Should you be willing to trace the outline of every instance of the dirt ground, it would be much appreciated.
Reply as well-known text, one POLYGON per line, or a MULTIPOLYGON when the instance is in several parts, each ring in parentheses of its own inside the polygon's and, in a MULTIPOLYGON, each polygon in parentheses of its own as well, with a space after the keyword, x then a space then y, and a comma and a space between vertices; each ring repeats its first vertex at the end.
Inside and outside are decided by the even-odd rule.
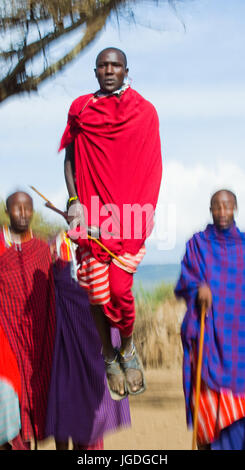
MULTIPOLYGON (((181 373, 180 369, 174 370, 160 370, 146 370, 147 389, 145 393, 136 397, 130 397, 130 405, 132 426, 105 437, 104 446, 106 450, 191 450, 191 445, 192 433, 186 428, 184 400, 182 388, 181 373)), ((42 444, 39 449, 54 449, 54 444, 52 438, 42 444)))
POLYGON ((181 373, 178 371, 164 371, 160 370, 146 371, 147 389, 145 393, 136 397, 130 397, 130 405, 132 424, 131 429, 123 430, 113 435, 109 436, 105 439, 105 449, 136 450, 190 450, 192 434, 186 427, 184 400, 182 388, 181 373))

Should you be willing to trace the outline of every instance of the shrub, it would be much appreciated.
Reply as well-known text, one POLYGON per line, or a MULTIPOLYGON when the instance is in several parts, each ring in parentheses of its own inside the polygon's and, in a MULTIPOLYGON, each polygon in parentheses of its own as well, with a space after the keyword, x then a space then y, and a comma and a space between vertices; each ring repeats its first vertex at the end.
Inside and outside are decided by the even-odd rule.
POLYGON ((134 341, 145 368, 176 368, 180 366, 182 361, 182 348, 180 336, 180 328, 185 310, 185 303, 177 300, 174 295, 173 285, 163 283, 150 292, 144 291, 142 287, 135 293, 136 301, 136 319, 134 333, 134 341))

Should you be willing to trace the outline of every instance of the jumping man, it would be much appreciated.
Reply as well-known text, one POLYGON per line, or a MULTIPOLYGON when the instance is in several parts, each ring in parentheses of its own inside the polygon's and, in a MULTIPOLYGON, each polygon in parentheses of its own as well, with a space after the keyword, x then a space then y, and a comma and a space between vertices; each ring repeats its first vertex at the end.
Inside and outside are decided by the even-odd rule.
POLYGON ((85 226, 96 226, 100 233, 99 240, 124 263, 114 259, 93 241, 82 237, 76 240, 79 246, 77 254, 79 262, 78 277, 80 283, 88 292, 91 308, 103 346, 103 353, 110 392, 114 399, 122 399, 129 393, 136 394, 145 390, 143 370, 133 343, 133 332, 135 317, 134 297, 132 293, 133 275, 145 253, 145 240, 152 230, 154 213, 158 197, 162 172, 162 166, 158 116, 154 107, 126 83, 128 73, 127 60, 124 52, 115 48, 107 48, 99 53, 96 60, 95 74, 100 86, 97 92, 77 98, 70 107, 67 125, 61 141, 60 149, 66 148, 65 167, 65 176, 70 199, 70 207, 82 207, 85 214, 85 226), (121 348, 120 353, 112 347, 109 324, 119 329, 121 337, 121 348))

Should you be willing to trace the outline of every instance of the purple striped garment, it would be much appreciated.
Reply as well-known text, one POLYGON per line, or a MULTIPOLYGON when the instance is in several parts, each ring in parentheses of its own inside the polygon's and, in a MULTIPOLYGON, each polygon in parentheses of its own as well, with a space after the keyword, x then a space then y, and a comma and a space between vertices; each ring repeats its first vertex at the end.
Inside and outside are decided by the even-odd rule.
POLYGON ((245 234, 240 232, 234 223, 229 229, 221 231, 213 225, 208 225, 205 231, 195 234, 186 246, 186 252, 181 265, 181 274, 175 289, 176 296, 185 298, 187 305, 187 310, 182 324, 181 333, 184 352, 183 372, 184 376, 184 388, 187 412, 187 421, 191 424, 191 414, 190 403, 192 386, 191 367, 191 356, 193 342, 198 342, 200 329, 200 314, 197 307, 196 300, 198 287, 204 282, 210 286, 212 293, 212 306, 205 321, 205 329, 202 374, 202 378, 211 389, 218 391, 222 388, 230 389, 234 394, 245 393, 245 234))
MULTIPOLYGON (((85 445, 93 444, 103 437, 107 432, 111 432, 131 424, 128 398, 118 402, 111 399, 106 383, 104 362, 101 353, 101 344, 90 310, 87 294, 71 277, 70 270, 70 262, 63 269, 54 265, 54 273, 56 293, 56 304, 57 326, 53 365, 49 398, 46 431, 47 436, 52 435, 59 441, 64 441, 71 437, 73 442, 85 445)), ((113 330, 112 335, 114 339, 114 344, 119 340, 118 330, 113 330)))

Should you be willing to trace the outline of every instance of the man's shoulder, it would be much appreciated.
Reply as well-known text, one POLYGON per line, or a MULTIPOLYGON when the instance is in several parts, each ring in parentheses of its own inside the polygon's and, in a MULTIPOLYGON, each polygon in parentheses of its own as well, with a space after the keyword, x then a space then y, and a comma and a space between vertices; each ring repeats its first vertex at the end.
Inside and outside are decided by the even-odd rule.
POLYGON ((88 93, 90 94, 81 95, 76 98, 72 101, 72 105, 74 103, 79 103, 85 101, 90 98, 90 97, 94 95, 94 93, 88 93))
POLYGON ((0 257, 6 250, 6 249, 4 237, 3 227, 0 227, 0 257))
POLYGON ((186 246, 194 244, 201 240, 203 241, 207 239, 208 238, 207 233, 207 227, 206 229, 196 232, 189 238, 186 244, 188 245, 186 246))
POLYGON ((78 97, 73 100, 70 107, 70 111, 69 112, 73 111, 74 112, 79 111, 83 105, 85 105, 88 100, 95 94, 92 93, 88 94, 82 95, 78 97))

